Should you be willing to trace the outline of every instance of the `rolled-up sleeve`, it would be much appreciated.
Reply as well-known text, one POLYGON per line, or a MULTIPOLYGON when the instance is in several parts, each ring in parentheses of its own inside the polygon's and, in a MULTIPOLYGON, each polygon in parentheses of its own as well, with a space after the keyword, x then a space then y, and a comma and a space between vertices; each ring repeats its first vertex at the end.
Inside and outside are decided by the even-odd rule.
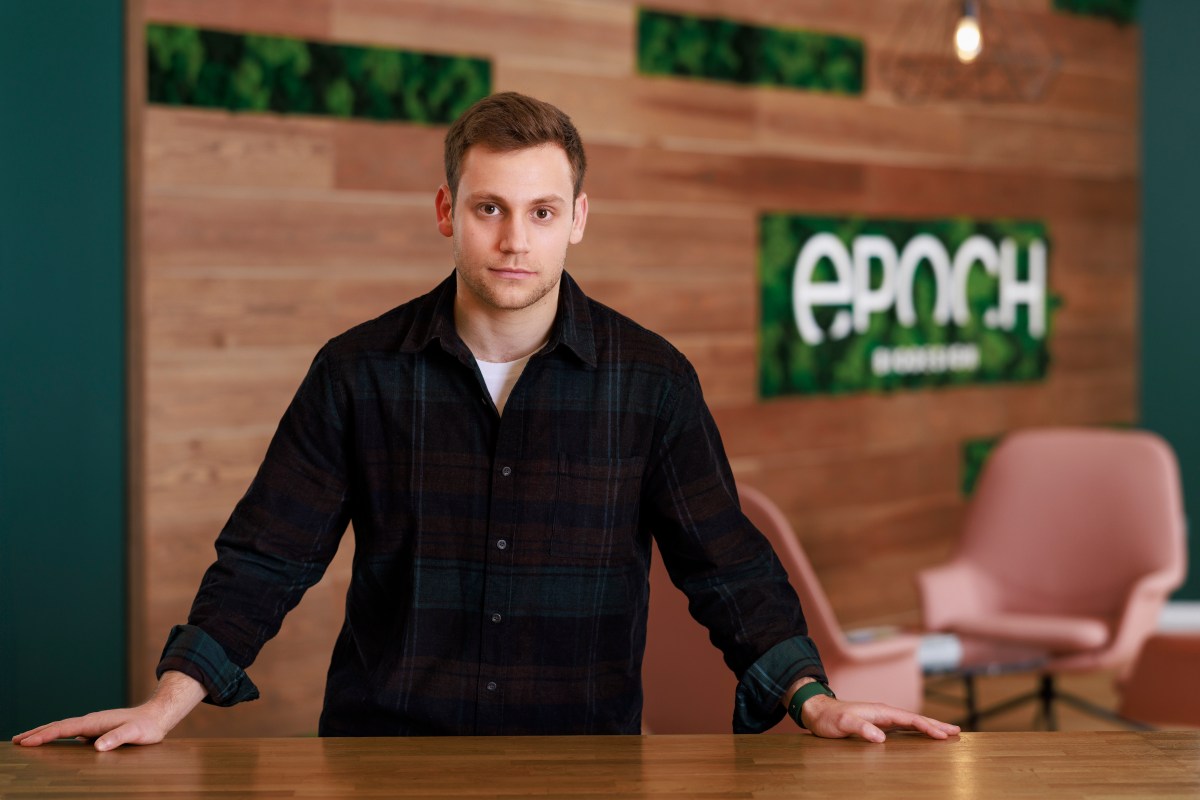
POLYGON ((177 625, 172 628, 156 671, 159 678, 167 671, 176 671, 186 674, 201 683, 207 692, 204 702, 219 706, 230 706, 240 702, 254 700, 259 697, 259 691, 244 671, 230 660, 221 645, 199 627, 191 625, 177 625))
POLYGON ((827 679, 814 643, 807 635, 792 637, 771 648, 743 673, 736 689, 733 724, 734 733, 760 733, 769 729, 779 722, 786 713, 780 701, 787 688, 802 677, 811 677, 826 685, 827 679))

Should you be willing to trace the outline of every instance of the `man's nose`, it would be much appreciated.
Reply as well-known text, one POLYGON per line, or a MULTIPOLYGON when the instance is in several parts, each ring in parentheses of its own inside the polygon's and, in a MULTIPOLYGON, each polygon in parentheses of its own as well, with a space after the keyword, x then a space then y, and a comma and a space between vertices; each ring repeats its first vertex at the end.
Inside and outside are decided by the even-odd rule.
POLYGON ((529 251, 529 244, 525 220, 518 215, 514 215, 505 222, 500 247, 503 252, 524 253, 529 251))

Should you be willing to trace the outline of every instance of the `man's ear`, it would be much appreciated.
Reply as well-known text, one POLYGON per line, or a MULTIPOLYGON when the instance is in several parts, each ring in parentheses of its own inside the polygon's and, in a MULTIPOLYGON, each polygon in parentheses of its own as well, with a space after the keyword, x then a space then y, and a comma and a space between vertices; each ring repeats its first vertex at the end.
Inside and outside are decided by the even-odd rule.
POLYGON ((586 193, 582 193, 575 199, 571 233, 569 241, 572 244, 577 244, 582 240, 586 224, 588 209, 588 201, 586 193))
POLYGON ((452 194, 447 184, 442 184, 438 189, 435 199, 435 207, 438 231, 445 237, 453 237, 453 199, 452 194))

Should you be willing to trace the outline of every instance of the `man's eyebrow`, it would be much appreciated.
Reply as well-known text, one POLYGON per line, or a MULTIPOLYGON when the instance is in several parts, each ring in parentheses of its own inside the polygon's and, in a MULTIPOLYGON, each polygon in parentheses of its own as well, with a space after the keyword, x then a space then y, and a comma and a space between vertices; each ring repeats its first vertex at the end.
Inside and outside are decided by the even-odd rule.
MULTIPOLYGON (((498 205, 507 206, 511 204, 509 200, 497 194, 484 191, 470 193, 466 198, 472 202, 490 202, 498 205)), ((555 204, 566 205, 567 201, 560 195, 556 193, 536 198, 529 202, 529 205, 551 205, 555 204)))

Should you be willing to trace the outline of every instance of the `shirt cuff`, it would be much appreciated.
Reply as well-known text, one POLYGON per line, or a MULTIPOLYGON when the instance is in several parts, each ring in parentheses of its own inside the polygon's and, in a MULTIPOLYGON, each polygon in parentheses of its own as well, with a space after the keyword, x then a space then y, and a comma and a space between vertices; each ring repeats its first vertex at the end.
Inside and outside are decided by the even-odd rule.
POLYGON ((783 694, 792 683, 803 677, 811 677, 824 684, 828 683, 815 643, 807 636, 797 636, 779 643, 766 652, 745 671, 736 689, 733 725, 734 733, 761 733, 773 727, 787 714, 780 701, 783 694))
POLYGON ((199 627, 191 625, 178 625, 172 628, 156 671, 159 678, 167 671, 179 671, 200 682, 208 692, 203 702, 222 707, 260 698, 259 691, 244 671, 228 659, 223 647, 199 627))

